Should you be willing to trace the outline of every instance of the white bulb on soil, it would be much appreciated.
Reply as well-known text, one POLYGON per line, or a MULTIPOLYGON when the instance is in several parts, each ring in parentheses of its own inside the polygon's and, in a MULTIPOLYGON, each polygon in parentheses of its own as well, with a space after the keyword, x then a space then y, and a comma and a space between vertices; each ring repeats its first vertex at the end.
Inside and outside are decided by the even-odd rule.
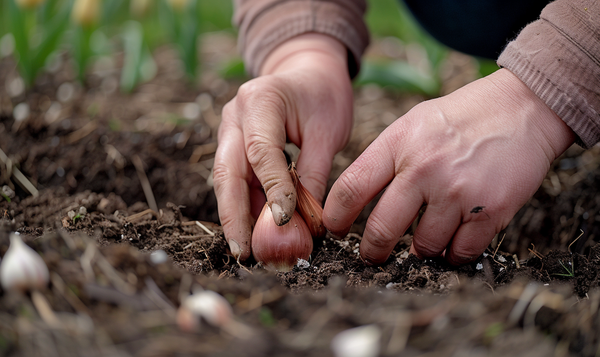
POLYGON ((331 344, 331 348, 335 357, 375 357, 379 355, 380 346, 381 330, 376 325, 367 325, 346 330, 341 332, 332 339, 331 344))
POLYGON ((49 272, 47 267, 40 255, 22 241, 18 234, 14 233, 10 235, 10 245, 0 265, 0 282, 4 290, 18 291, 23 292, 28 290, 43 289, 47 286, 49 279, 49 272))

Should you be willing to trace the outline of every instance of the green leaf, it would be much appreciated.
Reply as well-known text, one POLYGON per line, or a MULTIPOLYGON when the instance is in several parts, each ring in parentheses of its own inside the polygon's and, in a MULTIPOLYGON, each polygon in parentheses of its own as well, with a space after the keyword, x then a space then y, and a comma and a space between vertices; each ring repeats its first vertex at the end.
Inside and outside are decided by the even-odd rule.
POLYGON ((55 15, 56 14, 56 10, 59 4, 59 0, 46 0, 41 6, 39 19, 40 23, 44 24, 50 22, 55 15))
POLYGON ((76 63, 77 63, 78 77, 80 81, 84 80, 86 66, 89 59, 92 55, 90 45, 90 39, 94 31, 94 27, 82 26, 76 26, 74 44, 73 48, 74 52, 73 56, 76 63))
POLYGON ((42 24, 43 28, 43 37, 39 47, 35 49, 31 65, 32 67, 34 77, 39 70, 43 67, 48 56, 59 47, 62 36, 68 27, 72 1, 63 2, 63 5, 58 14, 54 17, 50 23, 42 24))
POLYGON ((27 86, 31 86, 33 80, 31 70, 31 57, 29 45, 29 38, 26 23, 25 13, 16 5, 15 0, 8 0, 8 5, 10 16, 10 28, 15 40, 15 49, 19 57, 19 66, 21 70, 21 74, 26 82, 27 86))
POLYGON ((114 24, 119 18, 120 9, 124 2, 123 0, 102 0, 102 10, 101 22, 103 25, 114 24))
POLYGON ((405 62, 395 61, 394 62, 384 63, 365 62, 355 83, 358 86, 370 83, 393 88, 400 91, 407 92, 424 94, 431 97, 439 96, 440 84, 436 78, 431 74, 423 72, 405 62))
POLYGON ((219 73, 224 79, 231 79, 235 78, 245 80, 248 78, 243 60, 239 58, 235 58, 223 66, 219 73))
POLYGON ((478 58, 477 61, 479 66, 479 70, 478 70, 480 77, 484 77, 491 74, 496 71, 500 68, 495 61, 486 59, 482 59, 478 58))
POLYGON ((158 3, 159 10, 158 12, 160 21, 163 29, 165 29, 168 33, 168 37, 174 42, 179 36, 179 29, 178 22, 175 15, 174 11, 171 6, 167 4, 166 0, 159 0, 158 3))
POLYGON ((138 21, 128 21, 124 27, 123 34, 125 58, 120 80, 121 90, 128 93, 132 91, 138 83, 139 77, 139 69, 142 63, 143 57, 143 36, 142 27, 138 21))

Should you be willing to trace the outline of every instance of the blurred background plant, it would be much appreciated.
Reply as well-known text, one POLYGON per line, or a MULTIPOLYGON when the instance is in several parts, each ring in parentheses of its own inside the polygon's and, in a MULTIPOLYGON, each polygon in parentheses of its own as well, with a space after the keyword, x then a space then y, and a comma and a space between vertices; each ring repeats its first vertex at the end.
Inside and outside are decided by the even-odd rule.
MULTIPOLYGON (((123 65, 121 73, 120 87, 123 92, 131 92, 140 84, 153 78, 157 69, 152 54, 158 47, 167 44, 177 48, 182 69, 190 83, 197 83, 200 70, 199 54, 203 36, 206 32, 221 31, 236 33, 231 24, 232 1, 215 0, 2 0, 0 4, 0 57, 14 54, 26 87, 32 86, 38 74, 60 54, 66 51, 71 55, 74 70, 79 81, 85 84, 85 75, 94 61, 102 57, 123 53, 123 65)), ((431 97, 439 95, 442 87, 441 73, 451 51, 434 40, 419 27, 399 0, 369 0, 369 9, 366 19, 373 37, 384 43, 387 56, 379 57, 367 56, 360 74, 355 83, 360 86, 372 83, 405 92, 416 93, 431 97)), ((222 64, 220 74, 225 78, 247 79, 242 61, 239 57, 222 64)), ((481 75, 487 75, 498 68, 493 61, 485 61, 472 58, 473 62, 481 75)))
MULTIPOLYGON (((394 0, 370 0, 366 21, 373 37, 381 39, 382 52, 386 55, 377 58, 367 57, 355 82, 357 86, 373 83, 388 88, 404 92, 423 94, 429 97, 442 95, 443 71, 452 51, 435 40, 420 27, 402 1, 394 0)), ((466 56, 477 70, 476 77, 486 76, 499 68, 494 61, 466 56)))
POLYGON ((21 75, 27 87, 32 85, 38 73, 44 65, 50 54, 56 50, 68 25, 68 17, 70 13, 71 0, 7 0, 2 2, 7 9, 2 9, 5 16, 4 23, 8 23, 8 27, 11 37, 3 38, 4 47, 10 47, 6 42, 12 42, 17 57, 21 75))

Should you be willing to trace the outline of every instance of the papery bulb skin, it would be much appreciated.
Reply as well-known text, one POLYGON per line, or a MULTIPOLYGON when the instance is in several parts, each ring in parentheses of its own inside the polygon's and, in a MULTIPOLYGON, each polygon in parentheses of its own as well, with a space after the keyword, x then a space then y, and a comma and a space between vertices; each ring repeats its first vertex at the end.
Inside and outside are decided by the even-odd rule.
POLYGON ((297 192, 297 204, 296 209, 300 214, 306 223, 311 233, 312 237, 317 238, 325 236, 326 230, 323 224, 322 219, 323 209, 321 205, 307 189, 301 183, 295 167, 295 163, 292 163, 290 169, 290 174, 297 192))
POLYGON ((10 237, 10 245, 0 265, 0 282, 5 290, 19 291, 24 292, 30 290, 40 289, 45 289, 49 280, 49 272, 47 267, 40 255, 24 243, 18 235, 13 233, 10 237))
POLYGON ((262 262, 266 268, 284 272, 290 271, 295 266, 299 259, 308 260, 313 248, 313 241, 308 227, 298 212, 294 212, 289 222, 283 226, 277 226, 273 220, 271 210, 267 204, 265 204, 257 221, 253 232, 251 245, 254 258, 259 262, 262 262))

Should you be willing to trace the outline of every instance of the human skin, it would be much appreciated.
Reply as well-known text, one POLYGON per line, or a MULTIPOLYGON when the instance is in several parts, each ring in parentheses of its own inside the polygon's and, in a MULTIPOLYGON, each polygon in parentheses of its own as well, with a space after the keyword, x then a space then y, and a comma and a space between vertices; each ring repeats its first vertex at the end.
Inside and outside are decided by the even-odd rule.
POLYGON ((347 144, 352 128, 352 110, 353 94, 347 66, 347 50, 340 42, 326 35, 311 33, 295 37, 276 48, 269 56, 262 67, 260 76, 242 85, 237 94, 224 108, 218 135, 219 145, 216 153, 214 169, 214 184, 220 220, 232 254, 242 260, 249 258, 252 227, 265 202, 265 192, 276 223, 281 224, 294 212, 296 201, 296 192, 287 169, 287 164, 283 151, 286 141, 295 143, 301 150, 297 163, 297 169, 304 185, 320 203, 324 195, 334 155, 347 144))
MULTIPOLYGON (((573 143, 574 133, 531 90, 509 71, 503 69, 443 97, 421 103, 388 127, 336 181, 325 203, 323 218, 325 227, 336 237, 344 237, 363 207, 385 188, 384 193, 368 219, 360 249, 361 256, 367 264, 382 264, 426 202, 427 208, 414 235, 411 251, 420 257, 445 256, 451 264, 462 264, 474 259, 483 252, 496 233, 506 226, 520 207, 535 193, 554 159, 573 143)), ((325 35, 311 33, 295 37, 276 48, 265 61, 259 77, 243 85, 234 99, 224 108, 214 169, 214 180, 220 219, 232 253, 242 261, 249 256, 252 226, 265 201, 263 188, 272 209, 275 222, 281 224, 292 214, 295 204, 295 193, 282 152, 287 139, 301 148, 297 166, 304 184, 318 200, 322 200, 333 157, 348 142, 352 120, 352 91, 346 64, 348 52, 340 42, 325 35)))
POLYGON ((428 204, 414 234, 411 252, 420 257, 435 257, 443 254, 450 263, 458 265, 474 260, 486 249, 496 233, 500 232, 540 186, 552 162, 574 142, 574 135, 570 128, 520 80, 506 69, 501 69, 491 75, 473 82, 446 96, 421 103, 390 125, 334 183, 324 207, 324 225, 335 235, 344 237, 363 207, 381 191, 385 191, 368 219, 360 248, 361 257, 368 264, 384 263, 397 242, 414 220, 423 204, 428 204))

